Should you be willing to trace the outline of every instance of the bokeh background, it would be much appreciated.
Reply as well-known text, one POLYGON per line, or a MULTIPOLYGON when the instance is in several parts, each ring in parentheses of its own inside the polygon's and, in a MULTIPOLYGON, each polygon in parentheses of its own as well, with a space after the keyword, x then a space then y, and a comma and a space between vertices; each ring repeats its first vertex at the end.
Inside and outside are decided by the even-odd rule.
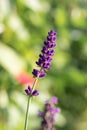
POLYGON ((53 96, 57 96, 59 100, 58 105, 61 109, 61 113, 56 117, 56 130, 87 130, 87 11, 87 0, 0 0, 0 130, 24 130, 25 109, 26 111, 27 98, 24 94, 24 90, 28 84, 32 85, 34 79, 33 78, 31 73, 33 68, 36 68, 35 62, 38 58, 40 51, 48 31, 53 28, 57 33, 57 46, 55 50, 55 54, 54 58, 52 62, 51 69, 47 74, 45 78, 39 80, 37 87, 39 91, 40 95, 32 100, 30 110, 29 125, 29 129, 36 130, 40 129, 40 120, 37 115, 39 109, 43 109, 43 107, 45 100, 53 96))

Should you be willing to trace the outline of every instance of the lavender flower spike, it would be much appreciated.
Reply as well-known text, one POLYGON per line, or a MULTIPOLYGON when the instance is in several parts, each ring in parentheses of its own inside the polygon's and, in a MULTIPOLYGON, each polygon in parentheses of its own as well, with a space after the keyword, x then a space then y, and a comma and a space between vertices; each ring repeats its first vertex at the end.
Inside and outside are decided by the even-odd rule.
POLYGON ((32 75, 33 73, 34 77, 42 77, 40 78, 45 77, 46 73, 45 75, 45 71, 48 71, 50 68, 51 63, 52 59, 52 57, 54 54, 54 47, 57 45, 55 44, 56 38, 56 32, 53 30, 52 30, 49 32, 48 33, 46 40, 44 41, 44 45, 41 51, 41 55, 40 53, 38 61, 36 61, 36 63, 41 69, 42 70, 33 69, 32 75))
POLYGON ((54 97, 50 100, 47 100, 44 107, 44 111, 39 111, 38 116, 42 119, 41 124, 41 130, 54 130, 55 128, 54 129, 55 121, 55 115, 58 114, 59 114, 60 110, 60 108, 56 108, 55 106, 55 102, 56 104, 58 99, 56 98, 58 97, 54 97))

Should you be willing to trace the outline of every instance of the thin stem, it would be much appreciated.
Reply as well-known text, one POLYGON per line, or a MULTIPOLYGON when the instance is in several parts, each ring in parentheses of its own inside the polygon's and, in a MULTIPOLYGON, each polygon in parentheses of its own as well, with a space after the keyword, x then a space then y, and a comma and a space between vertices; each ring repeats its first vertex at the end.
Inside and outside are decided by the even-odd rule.
POLYGON ((37 77, 34 81, 32 88, 32 92, 33 91, 37 82, 39 77, 37 77))
POLYGON ((29 95, 28 100, 27 107, 25 120, 25 125, 24 130, 27 130, 28 124, 28 119, 29 107, 30 101, 30 97, 29 95))
MULTIPOLYGON (((25 125, 24 130, 27 130, 28 124, 28 119, 29 111, 30 101, 32 96, 29 96, 28 99, 27 107, 25 120, 25 125)), ((36 77, 32 86, 32 91, 33 91, 37 82, 39 78, 39 74, 37 78, 36 77)), ((41 67, 40 72, 42 69, 41 67)), ((31 93, 32 93, 32 92, 31 91, 31 93)))
MULTIPOLYGON (((27 130, 28 124, 28 119, 29 111, 30 101, 32 96, 29 96, 28 99, 27 107, 25 120, 25 125, 24 130, 27 130)), ((32 88, 32 92, 33 90, 34 89, 36 84, 39 77, 37 77, 34 81, 32 88)))

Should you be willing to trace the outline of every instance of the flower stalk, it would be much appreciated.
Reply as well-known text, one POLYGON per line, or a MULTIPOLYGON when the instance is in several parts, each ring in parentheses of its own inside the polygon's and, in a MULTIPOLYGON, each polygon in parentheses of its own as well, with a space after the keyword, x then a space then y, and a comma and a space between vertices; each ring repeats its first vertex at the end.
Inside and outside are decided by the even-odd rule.
POLYGON ((34 96, 38 96, 39 94, 37 90, 35 88, 37 82, 39 78, 42 78, 46 76, 46 72, 50 69, 51 61, 52 61, 52 57, 54 54, 54 50, 53 48, 57 45, 55 44, 56 38, 56 32, 53 30, 52 30, 49 32, 48 33, 46 40, 44 41, 44 45, 41 51, 41 55, 40 53, 38 61, 36 61, 36 65, 37 63, 38 67, 40 67, 40 70, 34 69, 33 69, 32 73, 35 79, 32 87, 28 86, 27 90, 26 88, 25 91, 28 97, 27 109, 26 112, 25 123, 24 130, 27 130, 28 124, 29 109, 31 98, 34 96))
MULTIPOLYGON (((26 113, 25 122, 24 130, 27 130, 28 124, 29 111, 30 102, 32 97, 32 93, 37 91, 33 91, 37 82, 39 77, 38 77, 36 78, 35 78, 32 88, 31 92, 30 93, 28 96, 28 100, 26 113)), ((25 91, 28 95, 27 90, 27 89, 25 91)), ((37 95, 39 94, 37 93, 36 93, 37 95)))
POLYGON ((27 130, 28 124, 28 119, 29 111, 30 99, 30 95, 28 98, 27 108, 26 112, 25 123, 24 130, 27 130))

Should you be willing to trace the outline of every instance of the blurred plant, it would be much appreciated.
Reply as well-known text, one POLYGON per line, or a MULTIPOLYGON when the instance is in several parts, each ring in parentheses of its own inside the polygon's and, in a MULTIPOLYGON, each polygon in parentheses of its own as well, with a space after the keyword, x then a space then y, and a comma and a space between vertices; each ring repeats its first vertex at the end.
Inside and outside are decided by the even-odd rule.
MULTIPOLYGON (((52 69, 48 72, 48 76, 44 80, 41 80, 39 89, 41 90, 40 94, 40 98, 36 98, 31 105, 30 113, 32 113, 32 117, 34 125, 32 125, 32 120, 29 121, 31 125, 31 130, 36 130, 38 123, 38 119, 35 118, 35 114, 38 108, 42 104, 42 100, 46 100, 44 98, 48 97, 52 95, 56 95, 60 100, 59 104, 62 110, 62 116, 56 126, 58 130, 87 130, 87 12, 87 0, 72 0, 68 1, 54 0, 24 0, 26 1, 18 0, 13 1, 11 0, 0 0, 0 43, 6 46, 12 50, 16 53, 18 57, 21 57, 25 65, 22 70, 17 76, 16 81, 14 76, 10 72, 2 63, 2 62, 10 65, 10 70, 15 66, 21 68, 20 63, 16 64, 14 57, 12 62, 10 58, 7 54, 8 50, 2 49, 4 52, 2 56, 1 45, 0 48, 0 96, 0 108, 0 130, 21 130, 23 127, 23 123, 25 114, 25 105, 22 104, 26 99, 22 93, 24 86, 26 86, 26 81, 31 87, 33 82, 31 78, 30 72, 32 71, 33 61, 37 60, 37 56, 38 51, 41 47, 42 40, 43 40, 46 33, 50 28, 54 28, 59 34, 58 41, 59 43, 57 48, 56 46, 56 55, 53 60, 52 69), (15 107, 16 111, 11 113, 11 112, 15 107), (35 106, 33 106, 35 102, 35 106)), ((9 50, 10 56, 12 55, 9 50)), ((17 73, 19 71, 16 69, 17 73)))
POLYGON ((60 108, 56 108, 55 105, 55 103, 56 105, 58 100, 57 97, 53 97, 51 100, 47 100, 44 107, 44 111, 43 112, 41 111, 38 112, 38 116, 42 118, 41 126, 41 130, 55 130, 54 126, 55 124, 55 115, 59 113, 60 112, 60 108))
MULTIPOLYGON (((26 113, 25 124, 24 130, 27 130, 28 122, 28 116, 29 110, 30 100, 32 96, 38 96, 39 94, 37 90, 35 88, 36 83, 39 78, 45 77, 46 74, 45 74, 48 69, 49 71, 50 67, 50 66, 52 59, 51 57, 54 55, 54 50, 51 48, 53 48, 57 45, 55 44, 56 38, 56 32, 54 30, 50 30, 52 31, 48 32, 48 35, 46 41, 44 43, 43 49, 41 50, 42 54, 39 55, 39 59, 38 62, 35 63, 40 67, 40 70, 34 69, 33 70, 32 74, 34 75, 35 79, 34 83, 33 84, 32 89, 29 85, 27 89, 25 89, 25 91, 28 96, 28 101, 26 113)), ((54 111, 54 107, 53 109, 50 111, 54 111)), ((56 109, 55 110, 56 112, 56 109)))

